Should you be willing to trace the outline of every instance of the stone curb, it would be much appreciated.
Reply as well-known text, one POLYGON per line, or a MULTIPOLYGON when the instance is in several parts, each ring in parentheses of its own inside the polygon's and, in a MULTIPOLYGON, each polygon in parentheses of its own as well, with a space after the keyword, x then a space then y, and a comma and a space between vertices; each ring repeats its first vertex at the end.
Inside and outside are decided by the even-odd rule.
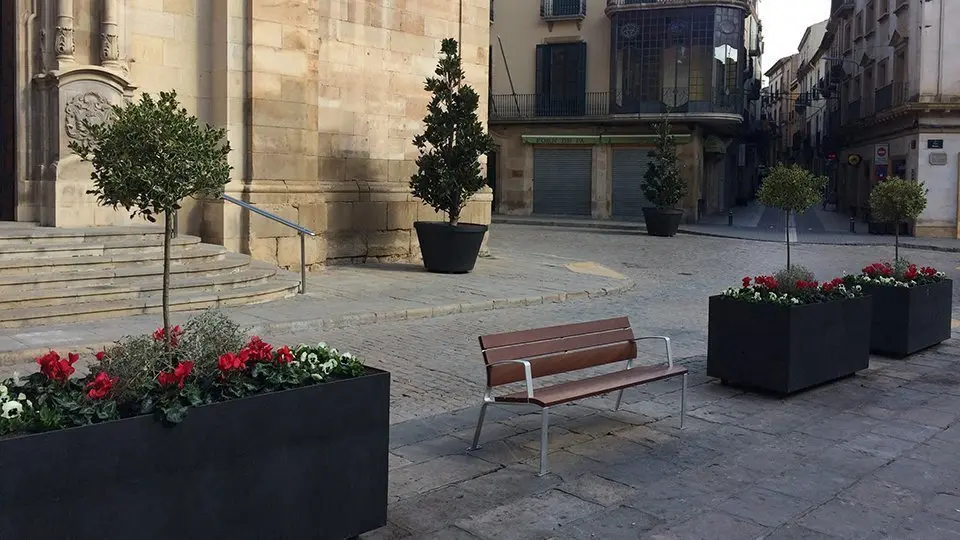
MULTIPOLYGON (((592 221, 579 222, 544 218, 525 219, 498 218, 494 217, 493 223, 579 229, 591 229, 641 233, 646 231, 644 224, 626 224, 621 222, 607 223, 592 221)), ((782 243, 784 239, 758 238, 743 235, 685 229, 681 224, 678 234, 719 238, 735 239, 771 243, 782 243)), ((883 246, 888 244, 841 239, 837 241, 809 241, 799 240, 794 244, 801 245, 823 245, 860 247, 883 246)), ((933 246, 900 241, 900 246, 907 249, 952 253, 960 253, 960 246, 956 247, 933 246)))
MULTIPOLYGON (((549 295, 497 299, 429 307, 405 309, 373 313, 346 314, 323 319, 253 325, 247 329, 253 334, 286 333, 314 331, 385 322, 434 318, 463 313, 472 313, 519 307, 597 298, 622 294, 636 288, 636 283, 631 280, 624 280, 622 284, 591 290, 558 293, 549 295)), ((10 351, 0 351, 0 367, 9 367, 32 364, 35 358, 48 352, 51 348, 33 348, 10 351)), ((101 342, 68 347, 69 351, 89 355, 114 345, 114 342, 101 342)), ((58 346, 62 355, 68 350, 58 346)))

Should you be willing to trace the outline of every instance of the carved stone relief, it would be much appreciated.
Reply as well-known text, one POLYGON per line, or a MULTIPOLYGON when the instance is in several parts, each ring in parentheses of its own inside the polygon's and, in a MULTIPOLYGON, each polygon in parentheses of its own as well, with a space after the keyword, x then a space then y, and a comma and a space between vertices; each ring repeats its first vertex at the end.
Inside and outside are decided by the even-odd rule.
POLYGON ((74 30, 73 28, 58 26, 54 29, 56 30, 55 45, 55 50, 58 57, 72 57, 75 51, 74 30))
POLYGON ((95 92, 87 92, 75 96, 67 102, 64 111, 64 129, 68 138, 83 143, 89 142, 90 133, 87 125, 98 125, 110 121, 113 116, 113 110, 110 102, 100 94, 95 92))

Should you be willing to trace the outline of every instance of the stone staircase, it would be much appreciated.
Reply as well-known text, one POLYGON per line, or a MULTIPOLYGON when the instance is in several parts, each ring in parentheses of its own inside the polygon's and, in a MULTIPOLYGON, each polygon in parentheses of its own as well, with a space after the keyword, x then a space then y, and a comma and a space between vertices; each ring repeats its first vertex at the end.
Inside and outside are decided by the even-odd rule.
MULTIPOLYGON (((2 222, 0 226, 0 329, 86 321, 97 319, 161 312, 163 248, 163 233, 160 227, 103 227, 80 229, 43 228, 33 224, 2 222)), ((296 293, 300 276, 214 245, 204 244, 196 237, 179 235, 172 246, 170 309, 180 311, 253 304, 287 297, 296 293)))

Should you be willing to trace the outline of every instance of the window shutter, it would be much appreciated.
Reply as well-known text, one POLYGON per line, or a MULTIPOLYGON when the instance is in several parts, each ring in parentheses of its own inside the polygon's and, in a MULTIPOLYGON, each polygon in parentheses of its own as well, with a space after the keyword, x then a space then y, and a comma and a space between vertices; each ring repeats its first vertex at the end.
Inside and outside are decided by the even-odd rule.
POLYGON ((536 47, 536 86, 535 91, 537 95, 545 94, 549 87, 549 45, 539 44, 536 47))
POLYGON ((579 57, 578 74, 578 85, 576 97, 577 99, 577 113, 582 116, 585 112, 586 107, 587 59, 587 46, 586 42, 579 42, 577 48, 577 53, 579 57))

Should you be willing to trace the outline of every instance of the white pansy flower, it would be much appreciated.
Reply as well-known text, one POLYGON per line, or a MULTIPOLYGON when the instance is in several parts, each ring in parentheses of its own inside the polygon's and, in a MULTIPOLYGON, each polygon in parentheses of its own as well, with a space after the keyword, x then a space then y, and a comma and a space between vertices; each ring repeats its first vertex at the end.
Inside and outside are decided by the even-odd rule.
POLYGON ((7 419, 12 419, 20 416, 23 410, 23 405, 17 401, 8 401, 0 405, 0 417, 7 419))
POLYGON ((800 303, 800 300, 797 298, 792 298, 791 301, 792 304, 796 304, 795 305, 800 303))
POLYGON ((306 358, 308 363, 313 364, 317 362, 319 358, 317 354, 315 353, 309 353, 306 358))
POLYGON ((317 348, 323 349, 327 349, 328 347, 328 346, 326 342, 320 342, 319 344, 318 342, 317 348))
POLYGON ((348 352, 341 354, 341 359, 344 360, 351 360, 355 358, 353 354, 348 352))
POLYGON ((309 376, 315 381, 322 381, 323 379, 322 375, 321 375, 317 373, 314 373, 309 376))
POLYGON ((8 400, 9 399, 8 394, 8 389, 5 385, 1 384, 0 385, 0 402, 4 402, 8 400))
POLYGON ((761 298, 761 297, 760 293, 755 293, 754 295, 754 299, 756 300, 760 300, 761 298))
POLYGON ((22 402, 27 400, 27 398, 26 394, 22 393, 20 393, 17 398, 17 400, 22 402))
POLYGON ((305 350, 302 354, 301 352, 300 361, 303 362, 307 361, 308 357, 308 354, 305 350))

